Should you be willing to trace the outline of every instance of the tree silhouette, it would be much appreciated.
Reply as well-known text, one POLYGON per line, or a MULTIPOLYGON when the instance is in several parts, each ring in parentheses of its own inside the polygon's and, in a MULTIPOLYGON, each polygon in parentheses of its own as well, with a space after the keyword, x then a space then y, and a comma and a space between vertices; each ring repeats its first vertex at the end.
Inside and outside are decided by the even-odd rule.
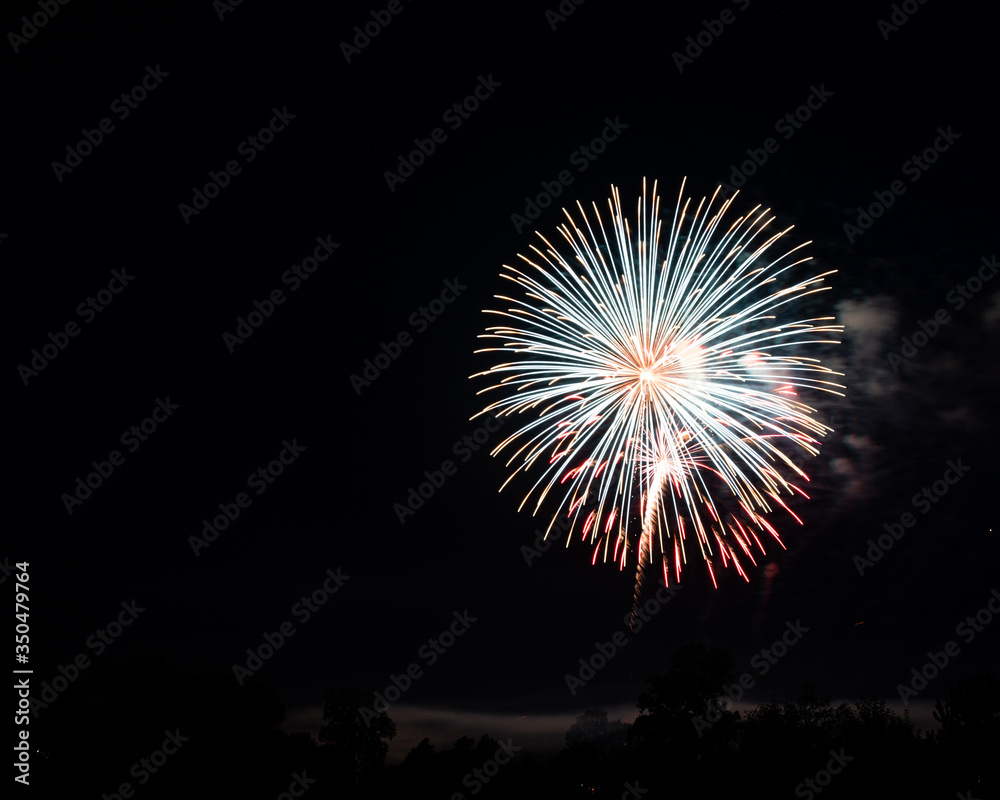
POLYGON ((134 796, 149 800, 187 796, 225 796, 272 799, 287 789, 293 773, 306 771, 310 780, 319 774, 314 768, 317 749, 308 734, 287 734, 281 730, 284 712, 277 689, 256 675, 239 685, 230 670, 186 673, 161 654, 144 654, 110 662, 89 682, 80 681, 32 723, 39 747, 51 752, 50 763, 32 775, 32 787, 38 797, 93 797, 134 796), (180 745, 161 750, 169 732, 180 745), (131 784, 128 793, 119 791, 124 784, 131 784))
POLYGON ((824 797, 850 797, 855 795, 920 797, 932 792, 927 778, 935 771, 928 768, 933 760, 908 716, 899 717, 880 699, 870 698, 857 701, 854 708, 844 702, 836 707, 814 690, 807 690, 794 699, 781 703, 774 699, 751 710, 740 728, 740 757, 745 769, 766 763, 768 783, 776 795, 804 795, 820 786, 824 797), (818 775, 830 784, 808 784, 818 775))
POLYGON ((632 750, 634 769, 645 769, 654 788, 660 791, 678 787, 680 781, 689 780, 691 785, 722 792, 728 789, 729 766, 733 758, 739 714, 726 709, 722 696, 731 670, 730 656, 723 650, 693 643, 674 652, 666 675, 650 677, 648 690, 641 694, 637 706, 641 713, 629 730, 628 741, 632 750), (658 769, 651 771, 643 765, 656 764, 658 769))
POLYGON ((396 734, 396 726, 385 712, 371 711, 372 690, 353 688, 331 691, 326 696, 323 711, 323 724, 319 733, 320 741, 330 746, 336 771, 352 785, 356 785, 363 778, 382 768, 388 749, 388 743, 396 734))
POLYGON ((585 711, 566 733, 566 746, 559 758, 559 770, 568 785, 578 786, 582 784, 589 787, 605 786, 615 784, 622 767, 621 763, 629 728, 619 720, 609 721, 606 709, 592 708, 585 711))
POLYGON ((586 710, 583 715, 579 716, 574 724, 566 733, 566 743, 568 747, 591 747, 596 752, 605 753, 620 749, 624 747, 629 726, 619 720, 608 721, 607 710, 597 708, 586 710))
POLYGON ((399 774, 398 779, 394 783, 400 790, 407 786, 421 786, 426 790, 433 789, 435 793, 444 793, 447 788, 442 781, 442 763, 441 754, 435 753, 435 749, 426 736, 420 743, 409 751, 401 764, 396 770, 399 774))
MULTIPOLYGON (((777 792, 790 794, 796 786, 816 772, 830 757, 830 750, 836 751, 845 746, 845 737, 851 725, 852 713, 849 706, 843 704, 836 708, 813 690, 807 690, 792 700, 783 702, 774 699, 749 711, 741 727, 740 754, 744 764, 768 764, 768 782, 777 792)), ((858 754, 853 751, 847 754, 853 758, 858 754)), ((838 779, 838 786, 842 786, 842 779, 838 779)))
POLYGON ((997 754, 1000 750, 1000 681, 992 672, 958 681, 951 686, 945 698, 936 700, 935 718, 942 726, 938 736, 941 752, 954 782, 963 789, 976 790, 975 794, 994 796, 1000 794, 1000 771, 997 766, 997 754))
POLYGON ((412 748, 404 759, 403 766, 411 769, 415 768, 422 769, 432 761, 434 756, 434 746, 430 744, 430 739, 425 737, 416 747, 412 748))

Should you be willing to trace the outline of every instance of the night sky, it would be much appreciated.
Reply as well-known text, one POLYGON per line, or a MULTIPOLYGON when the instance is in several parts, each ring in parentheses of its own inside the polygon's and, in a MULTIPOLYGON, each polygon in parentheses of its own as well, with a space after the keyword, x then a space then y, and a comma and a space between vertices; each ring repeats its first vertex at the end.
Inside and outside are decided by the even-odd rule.
POLYGON ((835 700, 880 696, 901 713, 899 685, 952 640, 959 654, 907 707, 921 727, 949 683, 997 665, 1000 622, 959 627, 999 595, 995 457, 1000 295, 997 273, 996 42, 989 18, 932 1, 890 21, 894 8, 746 2, 667 6, 612 2, 496 4, 347 4, 203 3, 70 3, 28 37, 39 4, 19 1, 4 11, 5 199, 0 230, 12 332, 8 379, 12 513, 1 581, 12 599, 16 562, 30 562, 32 696, 81 653, 90 662, 64 694, 85 697, 147 656, 189 672, 236 672, 270 635, 294 631, 254 673, 280 691, 287 730, 318 732, 324 693, 348 685, 383 691, 410 668, 413 679, 388 712, 400 730, 388 753, 393 763, 425 736, 439 747, 483 732, 557 750, 573 718, 592 706, 630 723, 647 676, 663 673, 677 647, 696 641, 728 650, 735 676, 752 675, 744 706, 814 686, 835 700), (742 184, 733 212, 768 206, 833 285, 807 305, 846 326, 842 344, 816 352, 845 377, 846 397, 807 396, 833 432, 807 466, 811 500, 770 516, 788 549, 771 542, 746 582, 732 569, 718 571, 716 589, 693 547, 679 589, 583 687, 566 685, 597 646, 625 633, 634 577, 577 540, 527 552, 551 517, 517 509, 531 482, 521 478, 497 493, 509 471, 488 453, 504 437, 477 419, 489 356, 475 355, 494 295, 510 291, 499 271, 563 221, 558 206, 605 204, 614 183, 632 215, 644 179, 658 181, 664 209, 672 212, 682 180, 697 200, 723 183, 742 184), (875 562, 858 561, 906 513, 914 524, 875 562), (806 632, 762 675, 760 653, 792 628, 806 632), (440 484, 414 513, 400 513, 410 493, 436 473, 440 484), (389 20, 367 44, 353 29, 389 20), (879 196, 893 202, 862 218, 879 196), (563 174, 557 200, 543 195, 563 174), (120 636, 100 638, 121 617, 120 636))

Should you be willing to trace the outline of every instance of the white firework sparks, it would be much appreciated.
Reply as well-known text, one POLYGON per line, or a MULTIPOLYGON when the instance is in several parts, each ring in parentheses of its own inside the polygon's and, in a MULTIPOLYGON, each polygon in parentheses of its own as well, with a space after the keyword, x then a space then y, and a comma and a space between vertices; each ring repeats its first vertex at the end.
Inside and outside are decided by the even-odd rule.
POLYGON ((519 268, 507 266, 502 276, 519 286, 519 296, 496 296, 510 305, 505 311, 487 311, 504 319, 481 337, 503 343, 477 352, 503 353, 504 361, 475 376, 490 376, 504 395, 480 412, 524 416, 524 423, 492 452, 512 451, 507 466, 518 463, 505 485, 520 471, 537 476, 521 507, 534 497, 534 513, 554 488, 560 492, 554 514, 566 513, 593 549, 626 565, 628 551, 638 550, 636 598, 641 590, 643 568, 657 544, 662 555, 665 581, 672 560, 677 579, 693 536, 715 582, 712 561, 732 562, 746 579, 739 557, 763 550, 757 532, 779 537, 762 515, 785 503, 780 497, 800 490, 783 476, 783 471, 808 479, 779 445, 789 441, 815 456, 817 439, 830 431, 796 395, 802 389, 839 393, 833 372, 799 353, 810 345, 836 342, 826 337, 843 329, 829 318, 795 319, 802 297, 824 290, 826 273, 795 282, 787 278, 808 258, 797 255, 807 242, 774 259, 770 254, 776 242, 791 229, 770 233, 771 213, 758 207, 726 226, 724 219, 734 197, 715 208, 719 191, 690 211, 683 184, 664 249, 660 248, 661 228, 656 183, 649 201, 644 181, 634 231, 623 213, 618 190, 612 187, 607 228, 596 203, 590 216, 578 202, 578 222, 564 209, 567 222, 558 228, 571 256, 564 255, 544 237, 519 268), (728 488, 734 508, 721 508, 709 485, 728 488), (637 543, 629 539, 629 527, 640 529, 637 543))

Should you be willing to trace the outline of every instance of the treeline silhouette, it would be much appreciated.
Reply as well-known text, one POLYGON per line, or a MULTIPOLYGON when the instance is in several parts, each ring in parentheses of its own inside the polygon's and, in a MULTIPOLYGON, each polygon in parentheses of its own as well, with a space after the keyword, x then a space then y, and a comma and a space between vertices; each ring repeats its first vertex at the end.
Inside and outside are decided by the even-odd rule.
POLYGON ((732 667, 726 652, 693 644, 674 653, 664 674, 652 677, 637 703, 639 715, 632 724, 610 719, 602 708, 587 709, 566 732, 564 747, 556 756, 480 733, 443 743, 423 739, 398 765, 386 765, 386 753, 397 728, 387 713, 363 720, 358 710, 371 706, 372 690, 339 687, 326 695, 318 742, 307 734, 283 732, 284 711, 274 688, 254 677, 240 687, 229 672, 187 675, 154 656, 120 665, 97 693, 73 685, 32 720, 32 795, 41 797, 104 798, 333 798, 580 798, 841 798, 1000 798, 1000 682, 992 673, 957 682, 937 702, 938 731, 923 732, 875 698, 835 706, 814 692, 737 711, 724 695, 732 667))

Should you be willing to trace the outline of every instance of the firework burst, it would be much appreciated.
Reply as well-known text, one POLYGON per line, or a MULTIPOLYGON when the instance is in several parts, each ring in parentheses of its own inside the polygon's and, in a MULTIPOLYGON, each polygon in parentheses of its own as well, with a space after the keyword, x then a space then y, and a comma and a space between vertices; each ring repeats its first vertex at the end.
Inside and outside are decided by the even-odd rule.
POLYGON ((502 353, 504 361, 473 377, 488 376, 496 382, 481 392, 500 391, 504 395, 480 412, 523 417, 524 423, 492 453, 510 452, 507 466, 517 464, 504 486, 521 471, 535 479, 520 507, 532 502, 534 514, 555 489, 554 517, 563 512, 572 520, 567 542, 575 533, 594 546, 593 558, 616 559, 623 569, 634 550, 637 568, 635 602, 639 601, 646 567, 658 550, 667 584, 671 567, 678 581, 693 538, 715 584, 714 562, 733 566, 746 579, 742 558, 752 563, 765 535, 781 540, 764 516, 799 489, 785 475, 809 480, 782 447, 790 443, 815 456, 818 440, 831 430, 813 418, 814 410, 796 398, 800 389, 838 393, 842 386, 827 379, 836 374, 799 352, 841 330, 829 317, 796 319, 803 297, 822 290, 827 273, 792 282, 788 276, 808 258, 797 255, 807 242, 774 259, 773 245, 791 229, 770 232, 771 213, 758 207, 729 224, 723 222, 734 197, 716 207, 719 191, 692 210, 683 185, 663 248, 656 183, 650 200, 644 184, 634 228, 623 212, 618 190, 612 186, 608 226, 595 203, 589 215, 578 202, 576 219, 564 209, 567 222, 557 229, 565 244, 562 253, 543 236, 520 267, 505 266, 502 276, 517 285, 517 295, 496 297, 509 305, 482 337, 502 343, 477 352, 502 353))

